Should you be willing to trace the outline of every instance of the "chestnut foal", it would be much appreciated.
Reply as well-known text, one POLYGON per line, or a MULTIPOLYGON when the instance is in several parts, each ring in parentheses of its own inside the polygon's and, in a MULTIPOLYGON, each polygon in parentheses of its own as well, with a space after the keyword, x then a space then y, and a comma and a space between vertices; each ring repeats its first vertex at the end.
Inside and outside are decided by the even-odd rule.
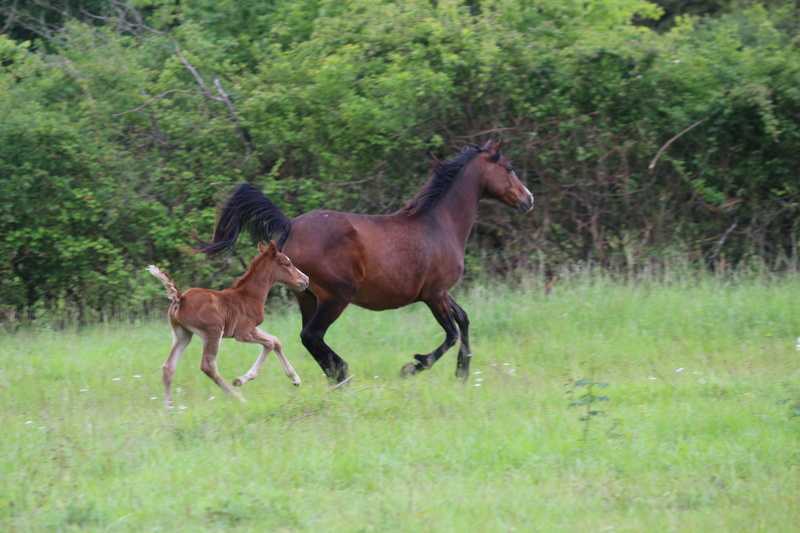
POLYGON ((263 346, 262 352, 250 370, 233 381, 233 386, 240 386, 255 378, 270 351, 275 350, 286 374, 296 387, 300 385, 301 380, 285 356, 278 338, 258 328, 264 319, 264 308, 270 287, 275 283, 281 283, 293 290, 304 291, 309 283, 308 277, 296 268, 284 254, 279 252, 273 240, 268 247, 258 243, 260 253, 251 262, 246 273, 229 289, 218 291, 194 288, 182 293, 170 276, 154 265, 149 265, 148 270, 166 285, 168 297, 172 299, 168 315, 173 334, 172 348, 162 367, 165 390, 165 401, 168 409, 172 407, 171 386, 177 363, 195 333, 203 340, 203 353, 201 370, 228 394, 244 401, 243 396, 232 388, 218 372, 216 360, 221 338, 233 338, 240 342, 257 343, 263 346))

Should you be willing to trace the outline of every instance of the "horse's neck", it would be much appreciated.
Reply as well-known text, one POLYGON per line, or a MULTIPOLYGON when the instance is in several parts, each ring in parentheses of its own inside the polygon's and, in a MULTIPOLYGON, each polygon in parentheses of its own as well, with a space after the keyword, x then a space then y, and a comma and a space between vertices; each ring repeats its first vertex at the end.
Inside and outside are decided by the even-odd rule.
POLYGON ((432 215, 437 219, 438 223, 443 225, 455 235, 465 245, 477 215, 478 205, 483 192, 479 176, 469 173, 458 177, 455 183, 453 183, 448 191, 431 211, 432 215))

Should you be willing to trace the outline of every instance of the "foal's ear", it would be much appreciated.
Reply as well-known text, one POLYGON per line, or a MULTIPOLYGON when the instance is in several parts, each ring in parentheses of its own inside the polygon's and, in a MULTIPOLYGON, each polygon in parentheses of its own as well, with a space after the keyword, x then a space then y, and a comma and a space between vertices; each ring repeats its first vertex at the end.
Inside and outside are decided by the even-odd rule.
POLYGON ((259 252, 262 253, 268 252, 272 256, 276 256, 278 252, 277 247, 274 241, 270 241, 270 244, 267 246, 263 245, 259 240, 258 245, 259 252))
POLYGON ((263 245, 259 240, 258 244, 258 248, 260 253, 264 253, 268 251, 272 256, 276 256, 278 252, 277 247, 274 241, 270 241, 268 246, 263 245))

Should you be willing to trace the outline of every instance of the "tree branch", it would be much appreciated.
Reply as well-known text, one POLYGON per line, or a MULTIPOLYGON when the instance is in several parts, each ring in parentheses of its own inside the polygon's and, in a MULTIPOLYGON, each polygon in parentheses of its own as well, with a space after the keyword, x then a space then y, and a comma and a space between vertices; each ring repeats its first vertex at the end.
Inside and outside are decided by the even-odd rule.
POLYGON ((119 116, 135 112, 140 110, 146 107, 153 102, 173 93, 185 94, 202 95, 206 93, 198 91, 192 91, 175 89, 171 89, 164 92, 157 96, 151 98, 141 105, 133 109, 126 111, 118 113, 113 114, 112 116, 119 116))
POLYGON ((707 117, 691 125, 676 135, 664 144, 659 150, 656 155, 650 163, 648 167, 652 171, 657 161, 668 146, 680 137, 697 126, 706 121, 708 117, 707 117))

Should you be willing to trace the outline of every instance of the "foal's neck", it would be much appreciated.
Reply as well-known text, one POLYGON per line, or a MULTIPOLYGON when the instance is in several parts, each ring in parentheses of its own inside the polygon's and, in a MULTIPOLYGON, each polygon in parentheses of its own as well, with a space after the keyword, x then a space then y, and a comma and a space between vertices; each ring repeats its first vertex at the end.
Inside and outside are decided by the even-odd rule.
POLYGON ((244 293, 249 294, 257 299, 265 302, 270 289, 274 282, 272 271, 270 269, 263 268, 259 269, 249 270, 234 285, 231 289, 244 293))

